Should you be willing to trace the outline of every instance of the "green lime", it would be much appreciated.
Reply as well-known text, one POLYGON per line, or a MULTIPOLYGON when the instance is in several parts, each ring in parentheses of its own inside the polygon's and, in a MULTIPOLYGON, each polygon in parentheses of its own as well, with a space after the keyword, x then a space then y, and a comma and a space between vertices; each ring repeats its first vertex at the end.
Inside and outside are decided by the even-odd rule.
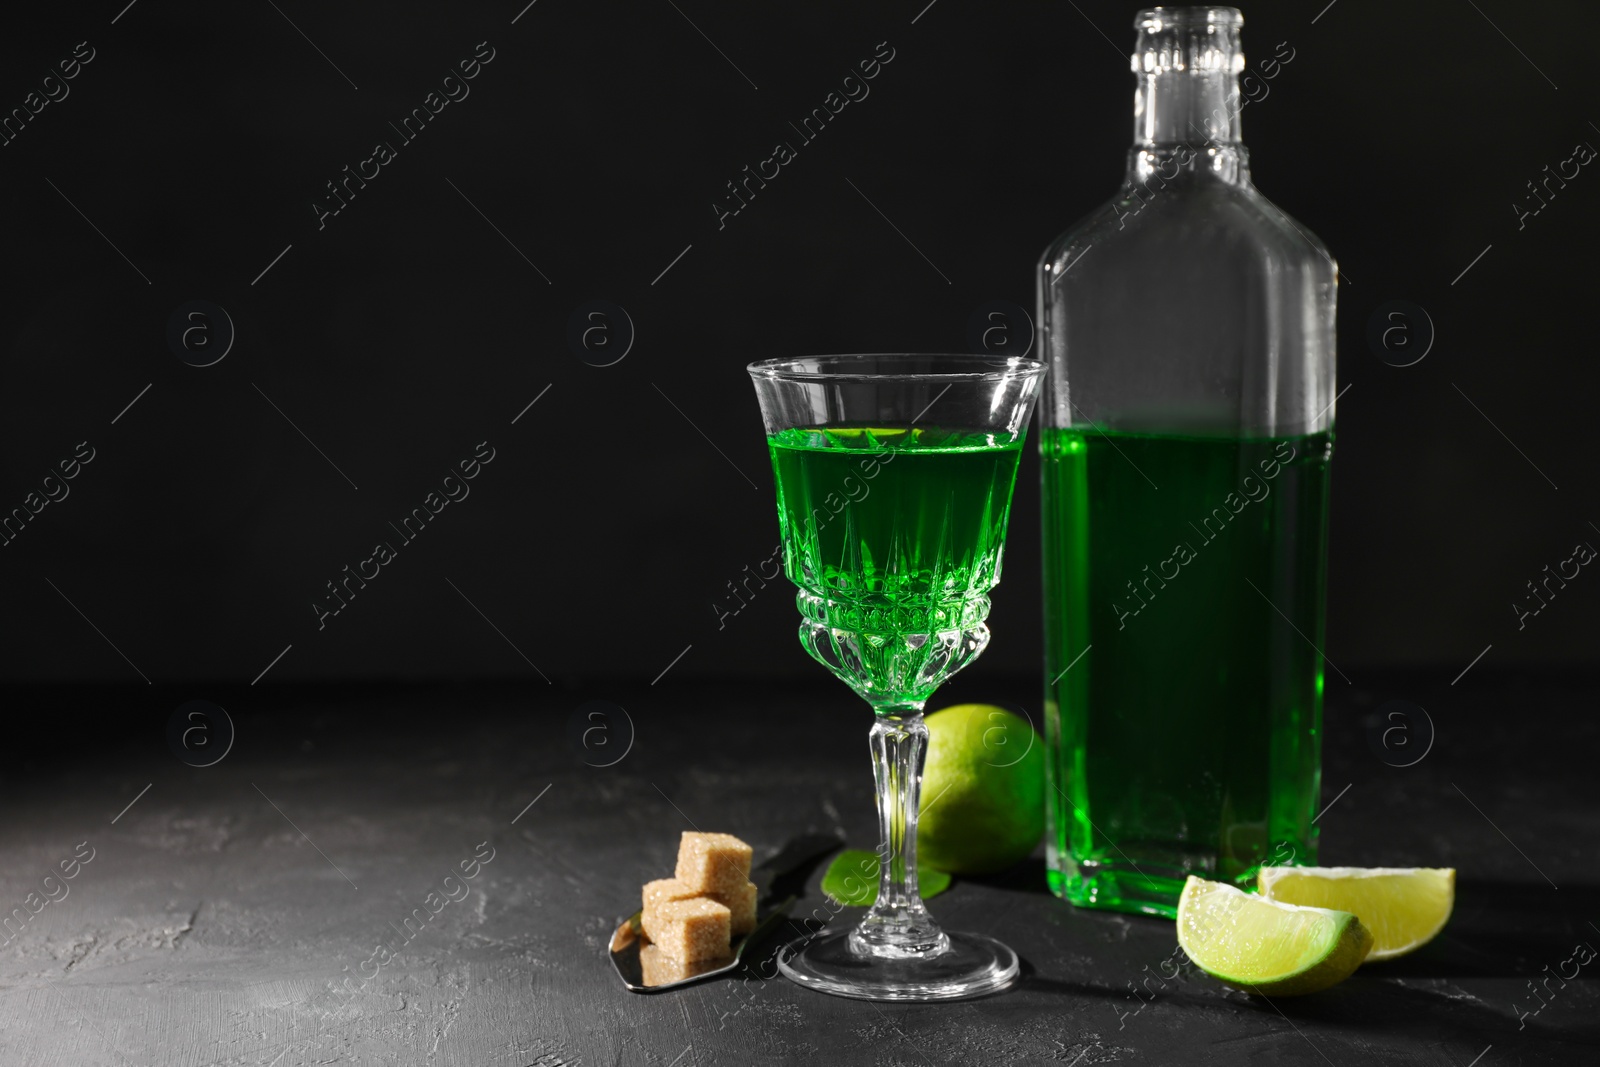
POLYGON ((1202 970, 1245 991, 1273 996, 1299 995, 1319 991, 1346 979, 1364 961, 1374 942, 1371 934, 1353 914, 1343 911, 1287 904, 1245 893, 1235 887, 1190 876, 1180 897, 1177 913, 1178 944, 1202 970))
POLYGON ((929 733, 918 826, 919 864, 959 874, 983 874, 1005 870, 1030 854, 1044 832, 1044 745, 1030 722, 1011 712, 993 705, 967 704, 942 709, 925 717, 929 733))

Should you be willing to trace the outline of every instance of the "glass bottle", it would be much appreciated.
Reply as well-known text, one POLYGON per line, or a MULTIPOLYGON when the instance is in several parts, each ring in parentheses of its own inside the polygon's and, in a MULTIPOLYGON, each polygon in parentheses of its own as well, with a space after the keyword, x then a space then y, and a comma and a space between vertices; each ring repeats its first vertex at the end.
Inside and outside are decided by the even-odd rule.
MULTIPOLYGON (((1038 265, 1038 315, 1049 374, 1041 401, 1044 516, 1046 734, 1050 759, 1048 874, 1053 890, 1075 904, 1172 916, 1188 873, 1247 887, 1261 864, 1315 864, 1319 788, 1328 474, 1333 438, 1336 266, 1323 244, 1255 190, 1240 136, 1241 14, 1225 6, 1145 9, 1136 17, 1134 139, 1120 192, 1048 247, 1038 265)), ((1248 78, 1262 84, 1294 56, 1286 43, 1248 78)))

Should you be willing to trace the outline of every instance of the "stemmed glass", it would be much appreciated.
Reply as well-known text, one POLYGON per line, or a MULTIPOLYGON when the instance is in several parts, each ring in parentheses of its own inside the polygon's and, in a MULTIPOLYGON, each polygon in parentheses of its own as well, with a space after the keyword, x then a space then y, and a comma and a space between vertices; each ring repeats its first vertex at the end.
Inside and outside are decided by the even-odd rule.
POLYGON ((802 938, 781 950, 778 966, 791 980, 827 993, 870 1000, 934 1000, 976 996, 1005 987, 1019 973, 1016 953, 988 936, 943 931, 927 912, 917 889, 916 828, 927 731, 921 712, 936 687, 979 655, 989 642, 987 594, 999 580, 1009 505, 1026 425, 1045 368, 1034 360, 980 356, 895 354, 810 357, 753 363, 749 368, 760 401, 775 475, 787 576, 799 587, 800 639, 809 652, 871 704, 876 717, 870 735, 882 839, 878 899, 853 931, 802 938))

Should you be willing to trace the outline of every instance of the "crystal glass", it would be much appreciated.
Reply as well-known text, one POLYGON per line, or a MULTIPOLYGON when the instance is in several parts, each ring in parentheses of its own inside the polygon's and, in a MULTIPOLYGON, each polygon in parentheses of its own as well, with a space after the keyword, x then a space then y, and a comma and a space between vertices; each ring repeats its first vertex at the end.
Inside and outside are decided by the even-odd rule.
POLYGON ((1142 10, 1135 19, 1133 137, 1121 190, 1045 249, 1037 276, 1041 343, 1051 371, 1040 403, 1044 533, 1048 874, 1053 890, 1078 905, 1172 916, 1188 873, 1250 887, 1261 864, 1316 863, 1326 534, 1335 393, 1335 262, 1320 241, 1256 190, 1240 124, 1250 105, 1272 109, 1271 83, 1296 56, 1287 42, 1247 64, 1239 42, 1243 19, 1231 6, 1142 10))
POLYGON ((799 587, 800 639, 805 648, 872 706, 875 716, 870 739, 882 839, 877 900, 854 930, 805 937, 782 950, 778 966, 792 980, 823 992, 871 1000, 931 1000, 975 996, 1005 987, 1019 972, 1012 950, 982 935, 943 932, 927 911, 917 889, 916 830, 927 731, 921 713, 933 690, 987 647, 988 593, 999 580, 1009 505, 1026 425, 1043 371, 1042 363, 1020 358, 901 354, 815 357, 754 363, 749 368, 760 401, 775 477, 787 576, 799 587))

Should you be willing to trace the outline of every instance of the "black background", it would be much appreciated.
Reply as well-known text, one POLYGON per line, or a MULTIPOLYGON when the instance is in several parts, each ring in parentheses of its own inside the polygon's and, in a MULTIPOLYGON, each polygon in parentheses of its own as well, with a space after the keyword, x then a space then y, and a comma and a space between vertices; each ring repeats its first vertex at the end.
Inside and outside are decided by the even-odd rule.
MULTIPOLYGON (((490 677, 581 686, 586 679, 818 676, 796 641, 791 589, 774 582, 719 630, 716 602, 777 543, 771 478, 746 361, 827 351, 964 350, 970 313, 993 298, 1032 308, 1032 263, 1047 241, 1116 190, 1130 137, 1132 5, 1103 3, 738 4, 717 0, 308 5, 301 0, 223 5, 118 1, 30 11, 0 41, 0 110, 15 107, 82 40, 96 56, 0 155, 7 341, 0 353, 0 510, 10 511, 85 439, 96 458, 0 555, 5 679, 248 683, 272 663, 267 680, 490 677), (495 59, 321 230, 312 205, 346 164, 352 167, 484 40, 495 59), (220 364, 188 367, 166 345, 168 316, 193 298, 226 307, 239 336, 220 364), (638 337, 621 363, 594 368, 567 347, 568 316, 592 298, 626 307, 638 337), (487 439, 496 457, 414 544, 399 546, 389 528, 487 439), (789 129, 886 40, 895 57, 811 145, 789 129), (385 539, 400 556, 321 630, 311 602, 385 539), (711 204, 783 140, 800 155, 721 230, 711 204)), ((1511 602, 1584 539, 1600 544, 1589 428, 1596 390, 1590 257, 1600 189, 1586 169, 1520 230, 1514 204, 1580 142, 1600 144, 1586 54, 1600 19, 1594 6, 1314 1, 1247 6, 1243 42, 1252 69, 1285 42, 1294 54, 1242 119, 1257 184, 1339 257, 1339 400, 1326 653, 1340 666, 1419 665, 1448 680, 1492 644, 1479 670, 1591 661, 1599 632, 1587 571, 1520 632, 1511 602), (1438 337, 1419 365, 1389 367, 1365 341, 1373 310, 1400 298, 1425 307, 1438 337)), ((1023 468, 990 651, 951 686, 967 691, 1040 662, 1037 461, 1023 468)))

